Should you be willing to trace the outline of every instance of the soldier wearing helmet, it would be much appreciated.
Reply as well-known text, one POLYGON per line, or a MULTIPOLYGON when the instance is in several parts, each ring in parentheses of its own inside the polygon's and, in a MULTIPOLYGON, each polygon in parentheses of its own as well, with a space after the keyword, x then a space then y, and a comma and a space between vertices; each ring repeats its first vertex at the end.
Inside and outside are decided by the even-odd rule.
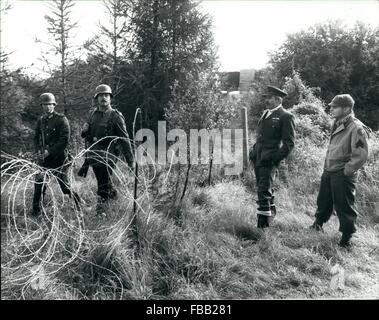
POLYGON ((348 94, 341 94, 334 97, 329 104, 334 121, 329 144, 324 165, 324 171, 321 177, 321 182, 317 202, 316 218, 314 223, 311 228, 322 231, 322 225, 328 221, 335 209, 340 224, 339 231, 343 233, 339 245, 342 247, 348 247, 352 244, 350 241, 354 232, 356 231, 355 224, 357 216, 357 212, 354 207, 357 176, 357 172, 366 163, 368 156, 368 149, 367 138, 369 129, 355 117, 353 112, 354 102, 353 98, 348 94))
MULTIPOLYGON (((34 142, 36 150, 39 156, 41 166, 46 169, 51 169, 51 173, 55 175, 63 193, 73 197, 75 202, 76 208, 80 211, 80 204, 81 200, 77 193, 71 190, 68 182, 67 175, 68 166, 67 161, 67 150, 70 134, 70 127, 67 118, 62 114, 55 112, 56 101, 53 93, 43 93, 40 97, 40 104, 43 109, 43 115, 38 119, 35 133, 34 142)), ((45 196, 46 186, 42 175, 38 175, 36 180, 33 202, 33 215, 39 215, 41 210, 41 196, 45 196)))
POLYGON ((111 99, 113 96, 111 88, 105 84, 101 84, 95 89, 94 99, 96 103, 96 107, 92 110, 89 120, 84 126, 82 133, 82 137, 86 139, 87 144, 91 146, 87 154, 87 159, 93 170, 97 179, 98 189, 97 193, 99 197, 97 208, 97 214, 105 214, 104 209, 104 205, 109 199, 113 199, 117 196, 117 192, 113 185, 111 177, 113 169, 121 153, 124 155, 126 161, 131 168, 133 165, 133 157, 131 151, 131 147, 128 134, 126 129, 125 120, 122 114, 111 106, 111 99))

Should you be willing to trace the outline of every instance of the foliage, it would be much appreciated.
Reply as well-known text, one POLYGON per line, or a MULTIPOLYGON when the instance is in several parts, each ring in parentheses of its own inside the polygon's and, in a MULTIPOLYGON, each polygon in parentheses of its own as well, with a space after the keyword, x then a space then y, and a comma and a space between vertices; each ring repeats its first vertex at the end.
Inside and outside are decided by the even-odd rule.
POLYGON ((328 103, 336 94, 345 93, 350 93, 356 101, 355 109, 358 118, 374 129, 379 128, 378 104, 379 62, 379 28, 374 29, 362 23, 357 23, 353 28, 349 29, 340 22, 334 21, 326 24, 316 25, 306 30, 291 34, 279 49, 271 55, 271 63, 282 79, 291 74, 295 69, 310 86, 319 88, 318 96, 328 103))
MULTIPOLYGON (((296 115, 297 133, 300 137, 310 137, 316 143, 323 143, 330 126, 330 118, 325 111, 325 106, 323 101, 316 96, 317 89, 311 88, 303 81, 299 73, 295 71, 291 75, 286 77, 282 87, 288 94, 283 100, 283 106, 296 115)), ((265 108, 265 101, 262 95, 265 91, 268 85, 279 83, 274 70, 268 68, 257 72, 258 76, 256 79, 255 86, 252 92, 242 98, 241 105, 247 106, 249 111, 249 125, 250 129, 254 129, 265 108)))
POLYGON ((269 66, 256 71, 253 86, 250 92, 242 97, 241 102, 243 106, 247 107, 248 113, 248 125, 251 130, 254 130, 264 110, 267 108, 265 104, 265 99, 261 96, 267 89, 267 85, 281 86, 280 82, 275 70, 269 66))
POLYGON ((298 104, 305 101, 312 103, 322 104, 321 100, 316 97, 315 92, 316 90, 307 86, 301 78, 299 73, 297 71, 293 71, 292 75, 285 78, 285 82, 283 86, 283 90, 287 92, 288 96, 287 95, 283 102, 283 106, 288 108, 298 104))
POLYGON ((22 153, 30 150, 33 144, 31 138, 33 134, 34 123, 39 113, 39 104, 38 100, 40 92, 43 88, 43 84, 30 78, 28 75, 24 74, 22 70, 18 70, 11 72, 4 68, 1 72, 1 85, 0 89, 2 93, 1 96, 1 140, 2 150, 9 153, 16 154, 22 153))
MULTIPOLYGON (((156 0, 152 1, 140 0, 129 5, 132 41, 126 55, 131 67, 126 66, 127 71, 122 81, 125 85, 124 90, 120 93, 120 97, 127 108, 134 109, 138 106, 143 110, 144 126, 155 129, 157 120, 163 118, 165 108, 169 104, 174 87, 176 92, 185 91, 189 82, 196 78, 197 73, 211 71, 215 66, 215 53, 211 28, 211 21, 209 17, 198 10, 196 2, 191 0, 181 1, 160 1, 156 0), (133 86, 132 91, 134 95, 129 94, 130 86, 133 86)), ((122 112, 127 110, 121 107, 122 112)))
POLYGON ((98 66, 94 68, 100 74, 104 82, 111 86, 115 96, 117 96, 122 86, 123 88, 121 66, 129 59, 126 53, 132 45, 130 31, 131 31, 130 16, 130 1, 112 0, 104 0, 105 17, 99 25, 99 32, 94 38, 87 41, 83 47, 87 54, 87 61, 94 61, 98 66))
MULTIPOLYGON (((49 46, 53 49, 54 55, 59 55, 59 61, 58 70, 60 71, 53 74, 58 75, 58 83, 56 90, 60 93, 62 100, 63 112, 67 115, 70 109, 67 99, 69 93, 67 89, 67 80, 70 75, 67 69, 68 65, 73 61, 74 49, 70 42, 72 35, 72 31, 76 28, 77 23, 72 22, 71 14, 71 10, 74 5, 73 0, 53 0, 53 2, 49 5, 51 10, 50 15, 46 15, 45 18, 48 24, 48 32, 52 39, 49 46)), ((45 56, 44 58, 50 68, 51 62, 51 58, 45 56)), ((50 75, 56 70, 50 69, 50 75)))
MULTIPOLYGON (((80 144, 79 129, 88 116, 88 111, 94 103, 92 99, 94 88, 101 83, 111 84, 115 96, 113 103, 126 117, 127 130, 131 133, 133 117, 137 108, 142 109, 144 127, 156 129, 157 120, 164 120, 164 110, 172 99, 173 90, 177 93, 183 94, 188 84, 198 78, 201 70, 207 72, 216 69, 215 51, 211 31, 211 20, 208 16, 200 12, 195 1, 147 1, 143 0, 122 2, 114 0, 105 1, 105 13, 110 23, 100 25, 100 36, 85 42, 82 47, 76 48, 71 47, 71 32, 77 25, 71 21, 71 8, 75 4, 71 1, 57 0, 51 4, 51 13, 46 17, 52 38, 51 44, 60 58, 59 64, 55 65, 54 60, 50 55, 43 56, 52 68, 49 72, 49 76, 43 83, 43 91, 49 91, 55 94, 58 102, 57 111, 66 113, 71 124, 74 142, 80 144), (77 54, 73 54, 73 49, 77 49, 77 54)), ((31 90, 33 103, 26 106, 30 119, 35 119, 40 114, 39 105, 36 101, 42 90, 38 91, 31 90)))
POLYGON ((231 91, 237 91, 239 88, 240 76, 240 72, 220 72, 221 84, 220 89, 223 90, 230 92, 231 91))
MULTIPOLYGON (((219 82, 215 73, 204 73, 199 76, 194 76, 194 79, 187 85, 187 90, 183 91, 174 89, 173 97, 165 111, 165 117, 171 128, 183 129, 188 135, 191 129, 204 129, 208 130, 215 129, 229 128, 232 122, 237 116, 237 105, 217 94, 219 82)), ((208 183, 210 183, 212 170, 214 146, 210 137, 211 147, 211 151, 209 155, 209 162, 208 183)), ((187 167, 185 186, 182 198, 183 198, 188 185, 191 162, 187 167)))
POLYGON ((289 110, 295 115, 296 123, 296 132, 298 137, 303 138, 307 137, 309 139, 316 145, 324 145, 330 130, 331 119, 325 111, 325 107, 323 101, 314 94, 314 89, 308 87, 302 80, 298 72, 294 71, 291 77, 286 77, 286 81, 282 88, 289 94, 284 100, 282 105, 293 106, 289 110))
MULTIPOLYGON (((254 193, 246 188, 244 180, 224 180, 208 187, 195 186, 179 208, 183 219, 180 225, 155 204, 167 202, 165 193, 174 193, 171 182, 175 185, 176 173, 164 169, 155 173, 163 178, 154 180, 151 185, 158 193, 141 190, 138 224, 140 244, 139 249, 132 245, 128 225, 131 214, 130 202, 125 196, 132 190, 128 179, 115 185, 124 199, 109 202, 107 218, 102 219, 89 212, 84 215, 84 229, 80 229, 69 203, 55 203, 51 193, 58 190, 57 182, 51 181, 46 213, 53 217, 50 227, 46 218, 36 219, 22 214, 22 191, 16 198, 15 210, 21 213, 14 220, 2 218, 2 294, 4 299, 217 299, 328 298, 372 298, 376 296, 375 281, 378 275, 378 262, 374 254, 379 236, 376 229, 378 221, 373 201, 378 190, 376 181, 378 141, 376 136, 369 142, 375 149, 365 173, 372 179, 363 178, 361 173, 358 182, 357 204, 360 212, 358 233, 354 236, 354 247, 350 251, 338 248, 338 221, 333 216, 322 234, 307 229, 312 221, 325 147, 317 147, 306 138, 300 139, 289 175, 291 184, 279 184, 275 194, 281 209, 269 232, 262 233, 256 227, 254 193), (346 278, 344 290, 333 289, 330 285, 333 274, 332 269, 337 263, 344 269, 346 278), (50 244, 45 252, 35 250, 45 243, 50 244), (28 263, 27 259, 37 253, 39 258, 28 263), (30 228, 28 233, 15 231, 30 228), (3 221, 14 221, 8 225, 3 221)), ((75 179, 75 187, 87 202, 96 198, 94 176, 90 174, 86 181, 75 179)), ((2 217, 13 212, 6 201, 2 201, 2 217)), ((148 167, 140 176, 149 187, 148 167)), ((26 192, 27 201, 31 200, 31 192, 26 192)))
MULTIPOLYGON (((336 91, 351 89, 361 113, 363 102, 371 103, 376 99, 377 67, 375 56, 377 34, 362 28, 351 32, 357 36, 351 43, 351 33, 336 27, 316 27, 311 31, 292 36, 273 59, 273 66, 257 71, 254 89, 238 102, 232 102, 219 96, 219 81, 209 17, 198 10, 195 1, 108 0, 108 17, 121 28, 104 27, 102 36, 85 44, 84 48, 92 52, 84 59, 76 57, 66 64, 64 71, 58 66, 44 82, 25 76, 22 70, 11 71, 1 63, 1 127, 2 149, 13 154, 30 147, 31 125, 40 113, 38 98, 42 91, 58 92, 58 112, 62 106, 70 105, 69 117, 76 134, 92 101, 93 89, 101 82, 111 83, 115 93, 114 104, 126 115, 129 126, 137 106, 143 109, 145 126, 151 126, 165 116, 171 127, 207 129, 230 127, 239 106, 249 106, 249 121, 254 125, 265 107, 261 95, 268 83, 282 87, 290 94, 283 104, 296 115, 297 129, 296 149, 287 161, 287 182, 279 181, 275 187, 280 211, 270 230, 264 233, 256 228, 255 179, 252 172, 245 172, 244 178, 224 177, 222 167, 214 170, 214 185, 204 187, 205 167, 193 167, 186 198, 182 199, 184 180, 180 166, 161 168, 140 166, 137 228, 139 245, 133 246, 129 228, 132 215, 132 175, 120 160, 117 164, 113 178, 120 197, 108 203, 106 218, 102 220, 93 214, 93 207, 87 206, 83 217, 71 207, 72 203, 60 193, 56 179, 50 180, 44 217, 32 218, 27 212, 32 199, 32 182, 40 169, 27 159, 14 158, 15 168, 2 167, 2 183, 9 178, 11 183, 3 184, 1 210, 2 297, 7 299, 140 299, 317 298, 377 297, 378 260, 373 252, 377 251, 379 140, 377 132, 370 138, 370 159, 359 175, 357 189, 357 206, 360 213, 358 231, 353 240, 355 245, 352 252, 337 248, 337 222, 334 216, 320 235, 306 228, 312 223, 327 142, 326 137, 329 127, 329 119, 323 105, 336 91), (344 291, 331 289, 332 267, 338 262, 345 269, 346 286, 344 291), (63 77, 67 95, 58 90, 63 77), (126 19, 128 32, 123 33, 126 19)), ((76 177, 77 164, 82 162, 82 152, 75 159, 70 171, 72 185, 89 205, 96 202, 96 181, 91 171, 86 181, 76 177)))
POLYGON ((172 128, 179 128, 184 129, 187 133, 191 129, 201 129, 228 128, 237 115, 237 106, 230 101, 221 97, 217 92, 217 81, 214 74, 208 75, 203 73, 199 79, 193 79, 188 86, 186 91, 177 93, 174 89, 173 99, 169 104, 165 111, 165 117, 172 128))

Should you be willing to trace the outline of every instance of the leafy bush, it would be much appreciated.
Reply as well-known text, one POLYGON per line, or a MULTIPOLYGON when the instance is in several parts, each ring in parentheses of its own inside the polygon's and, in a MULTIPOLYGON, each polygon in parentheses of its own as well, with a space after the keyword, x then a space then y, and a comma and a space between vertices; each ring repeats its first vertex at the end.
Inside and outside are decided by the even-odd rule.
POLYGON ((311 103, 307 102, 303 102, 291 108, 291 112, 295 113, 296 119, 296 131, 300 137, 309 137, 314 143, 318 144, 322 144, 329 133, 330 129, 331 121, 330 117, 326 114, 324 110, 320 104, 316 102, 311 103))
POLYGON ((345 92, 351 94, 356 101, 356 112, 359 118, 377 131, 379 125, 378 118, 378 78, 379 62, 378 58, 379 42, 379 28, 359 22, 352 27, 348 27, 340 21, 329 21, 289 35, 279 49, 271 55, 271 62, 277 72, 283 79, 292 73, 294 68, 298 71, 302 78, 311 86, 320 88, 318 95, 324 100, 329 102, 336 94, 345 92))
POLYGON ((288 96, 283 100, 283 106, 288 108, 303 102, 318 103, 322 102, 316 97, 314 93, 316 90, 315 88, 311 88, 306 85, 301 78, 299 73, 297 71, 293 71, 292 76, 285 77, 285 83, 282 88, 287 92, 288 96))
POLYGON ((297 138, 304 139, 304 138, 308 138, 312 144, 319 145, 321 145, 325 143, 325 141, 326 135, 320 130, 319 126, 315 125, 312 121, 311 117, 307 116, 309 115, 306 115, 302 116, 296 117, 295 124, 296 122, 296 132, 297 138))
POLYGON ((205 72, 197 76, 193 76, 191 81, 186 90, 182 92, 174 90, 173 97, 165 110, 165 117, 168 121, 171 127, 180 128, 186 131, 190 129, 201 129, 228 128, 230 124, 237 116, 237 105, 231 101, 222 98, 217 94, 218 84, 215 74, 205 72))

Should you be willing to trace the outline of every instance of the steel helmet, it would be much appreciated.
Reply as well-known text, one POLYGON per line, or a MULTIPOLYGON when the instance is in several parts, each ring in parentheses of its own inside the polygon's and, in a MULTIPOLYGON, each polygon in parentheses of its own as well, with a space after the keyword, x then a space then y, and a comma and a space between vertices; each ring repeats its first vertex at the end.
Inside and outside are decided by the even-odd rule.
POLYGON ((355 102, 353 98, 348 94, 339 94, 341 95, 336 95, 328 105, 332 107, 334 106, 337 107, 348 107, 351 109, 353 109, 355 102))
POLYGON ((109 86, 105 84, 100 84, 100 85, 96 87, 94 97, 94 99, 96 99, 98 95, 103 93, 107 93, 111 95, 112 98, 113 96, 112 91, 110 87, 111 86, 109 86))
POLYGON ((55 98, 55 96, 51 93, 44 93, 42 94, 41 94, 40 98, 40 102, 41 106, 43 104, 49 104, 51 103, 56 105, 57 104, 55 98))

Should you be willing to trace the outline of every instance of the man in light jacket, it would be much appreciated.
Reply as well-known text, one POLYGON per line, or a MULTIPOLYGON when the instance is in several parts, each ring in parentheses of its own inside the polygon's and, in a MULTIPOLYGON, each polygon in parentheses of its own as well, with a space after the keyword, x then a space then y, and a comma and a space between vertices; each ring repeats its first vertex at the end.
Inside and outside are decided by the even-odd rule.
POLYGON ((335 209, 340 224, 339 231, 343 233, 339 245, 342 247, 348 247, 351 245, 350 241, 354 232, 356 231, 355 224, 357 216, 357 210, 354 208, 357 177, 357 172, 366 163, 368 156, 368 152, 367 135, 365 131, 366 126, 355 117, 353 112, 354 102, 353 98, 348 94, 341 94, 334 97, 330 104, 332 115, 335 119, 326 156, 317 202, 317 210, 315 215, 316 219, 311 228, 322 231, 322 225, 327 222, 335 209))

